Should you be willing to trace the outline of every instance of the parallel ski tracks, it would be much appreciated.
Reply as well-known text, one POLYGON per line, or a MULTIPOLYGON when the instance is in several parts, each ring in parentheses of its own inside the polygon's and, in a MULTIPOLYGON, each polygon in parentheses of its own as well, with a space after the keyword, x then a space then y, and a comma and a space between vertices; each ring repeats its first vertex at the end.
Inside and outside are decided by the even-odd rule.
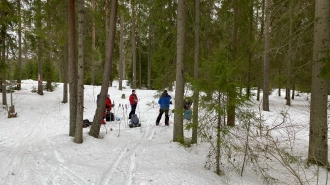
POLYGON ((140 146, 145 142, 146 142, 150 141, 153 137, 155 133, 155 129, 152 129, 152 127, 148 126, 144 127, 141 127, 140 130, 143 134, 139 139, 135 140, 133 140, 123 148, 117 158, 114 162, 110 167, 106 173, 104 173, 100 184, 104 185, 111 184, 123 184, 130 185, 134 184, 134 177, 135 173, 134 172, 136 168, 136 154, 139 153, 140 146))
MULTIPOLYGON (((0 168, 2 168, 6 169, 7 173, 8 174, 3 174, 4 176, 0 180, 0 184, 21 184, 24 182, 17 182, 19 178, 14 178, 15 174, 16 175, 26 176, 21 174, 21 173, 25 173, 29 167, 27 164, 28 161, 29 163, 28 154, 33 148, 33 145, 36 141, 37 135, 40 134, 40 128, 43 128, 38 125, 43 123, 43 120, 38 120, 35 124, 27 123, 25 124, 29 124, 31 125, 29 129, 24 131, 26 132, 24 133, 12 133, 16 135, 12 136, 13 137, 19 137, 19 139, 15 139, 16 143, 12 142, 10 138, 8 138, 8 148, 12 148, 11 152, 3 153, 1 157, 1 161, 5 161, 5 163, 2 163, 0 168)), ((20 179, 19 181, 26 180, 24 179, 20 179)))

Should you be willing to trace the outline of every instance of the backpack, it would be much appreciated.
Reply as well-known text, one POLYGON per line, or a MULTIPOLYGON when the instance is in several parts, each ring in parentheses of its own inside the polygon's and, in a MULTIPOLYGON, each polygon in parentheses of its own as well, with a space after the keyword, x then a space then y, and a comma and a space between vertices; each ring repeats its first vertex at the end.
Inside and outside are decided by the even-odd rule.
POLYGON ((115 120, 114 113, 113 113, 109 111, 107 111, 106 116, 106 121, 114 121, 115 120))
POLYGON ((136 125, 137 124, 139 123, 139 120, 136 114, 132 114, 131 117, 131 123, 136 125))
POLYGON ((131 117, 130 123, 129 126, 130 128, 135 127, 140 127, 141 125, 139 122, 139 120, 136 114, 132 114, 131 117))
POLYGON ((192 117, 192 113, 191 110, 186 110, 184 113, 184 119, 189 120, 190 121, 192 117))
POLYGON ((92 126, 92 121, 91 123, 88 119, 84 119, 83 122, 83 128, 86 128, 90 126, 91 124, 92 126))

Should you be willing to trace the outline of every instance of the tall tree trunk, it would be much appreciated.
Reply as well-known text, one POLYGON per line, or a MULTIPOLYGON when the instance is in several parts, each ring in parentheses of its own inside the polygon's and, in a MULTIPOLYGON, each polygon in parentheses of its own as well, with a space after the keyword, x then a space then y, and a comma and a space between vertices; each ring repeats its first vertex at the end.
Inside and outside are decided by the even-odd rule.
MULTIPOLYGON (((195 44, 194 67, 194 79, 196 79, 197 81, 199 74, 199 47, 200 27, 200 0, 195 0, 195 44)), ((192 138, 191 142, 194 144, 197 143, 198 123, 198 117, 199 97, 199 92, 197 88, 194 88, 193 101, 193 123, 192 134, 192 138)))
POLYGON ((142 50, 140 46, 139 48, 139 88, 143 87, 142 86, 142 74, 141 76, 142 72, 142 58, 141 60, 142 54, 142 50))
MULTIPOLYGON (((286 105, 291 106, 291 99, 290 95, 292 84, 292 76, 291 72, 292 58, 293 53, 292 46, 292 29, 293 15, 290 16, 289 29, 289 46, 287 60, 287 73, 286 90, 286 105)), ((293 1, 290 1, 290 9, 293 9, 293 1)), ((292 11, 291 12, 292 14, 292 11)))
POLYGON ((100 130, 101 124, 102 115, 105 110, 105 104, 106 96, 108 92, 108 82, 109 82, 113 57, 114 46, 115 40, 116 27, 117 11, 117 0, 112 0, 110 15, 110 19, 109 28, 110 28, 106 44, 106 59, 104 67, 103 79, 99 101, 94 117, 92 126, 90 130, 89 135, 94 136, 92 137, 98 138, 100 130))
MULTIPOLYGON (((235 126, 235 120, 236 112, 235 114, 236 104, 236 97, 237 91, 236 93, 236 88, 233 82, 236 79, 230 78, 232 79, 229 79, 227 94, 228 101, 227 104, 227 125, 232 127, 235 126)), ((238 28, 238 23, 239 15, 238 8, 239 4, 238 0, 234 0, 233 12, 234 16, 233 28, 232 37, 231 59, 234 62, 236 62, 237 56, 238 28)))
POLYGON ((76 39, 75 18, 76 20, 75 11, 75 0, 68 0, 68 50, 69 58, 68 56, 69 68, 69 87, 70 99, 69 97, 70 105, 70 126, 69 135, 74 137, 75 133, 76 122, 77 102, 77 72, 76 51, 76 39))
MULTIPOLYGON (((1 31, 1 37, 0 39, 2 39, 1 42, 0 50, 1 54, 1 60, 2 66, 5 66, 6 57, 5 53, 6 49, 6 29, 4 27, 6 26, 2 26, 1 31)), ((7 87, 6 82, 6 69, 0 69, 2 76, 2 104, 4 105, 8 105, 7 102, 7 95, 6 91, 7 87)))
POLYGON ((124 54, 124 13, 121 12, 120 19, 120 54, 119 71, 119 90, 122 90, 123 73, 124 54))
POLYGON ((68 43, 66 43, 63 48, 63 52, 62 67, 63 71, 62 69, 63 77, 63 98, 62 103, 67 103, 68 101, 68 43))
POLYGON ((260 90, 261 84, 261 76, 262 75, 258 74, 258 78, 257 83, 258 83, 257 92, 257 99, 256 97, 257 101, 260 101, 260 94, 261 88, 260 90))
POLYGON ((265 34, 264 32, 265 39, 264 44, 265 42, 264 55, 264 74, 263 93, 263 110, 265 111, 269 111, 269 88, 268 90, 269 82, 269 52, 270 48, 269 44, 270 40, 270 12, 271 0, 266 0, 266 9, 265 28, 265 34))
MULTIPOLYGON (((95 43, 96 45, 96 35, 95 20, 95 16, 93 16, 92 33, 92 54, 91 71, 91 85, 95 85, 95 61, 96 63, 95 59, 96 49, 95 43)), ((94 13, 95 11, 95 0, 93 0, 92 3, 92 9, 94 13)))
MULTIPOLYGON (((260 94, 262 83, 262 79, 261 81, 262 75, 262 63, 261 59, 256 61, 258 62, 258 68, 259 70, 258 75, 258 79, 257 96, 257 101, 260 101, 260 94)), ((264 33, 264 28, 265 20, 264 22, 265 10, 265 0, 262 0, 261 11, 261 18, 260 25, 261 23, 259 37, 260 39, 264 33)), ((259 10, 256 12, 259 13, 259 10)), ((258 15, 257 17, 259 17, 258 15)))
POLYGON ((136 17, 135 14, 135 4, 134 0, 131 1, 132 11, 132 53, 133 67, 132 65, 133 77, 132 88, 135 89, 136 89, 136 27, 135 20, 136 22, 135 17, 136 17))
MULTIPOLYGON (((63 98, 62 103, 68 103, 68 42, 66 42, 63 46, 63 53, 62 64, 61 68, 63 79, 63 98)), ((63 37, 66 37, 66 41, 68 36, 67 32, 63 32, 63 37)), ((68 13, 68 6, 65 6, 65 14, 67 15, 68 13)), ((69 16, 65 16, 65 21, 68 22, 68 17, 69 16)))
POLYGON ((17 89, 20 90, 21 90, 22 67, 22 43, 21 34, 22 30, 21 21, 21 5, 20 0, 17 0, 18 16, 18 66, 19 74, 17 84, 17 89))
POLYGON ((147 83, 148 89, 151 89, 151 80, 152 64, 152 56, 151 58, 153 50, 152 49, 152 44, 153 28, 153 24, 152 24, 150 25, 149 26, 148 43, 148 76, 147 83))
POLYGON ((106 38, 108 36, 109 28, 109 0, 105 0, 105 22, 106 34, 106 38))
MULTIPOLYGON (((282 62, 280 59, 278 62, 278 76, 280 77, 282 73, 282 62)), ((278 95, 280 98, 281 94, 281 89, 282 83, 280 82, 282 82, 280 78, 278 78, 278 95)))
MULTIPOLYGON (((222 140, 221 135, 221 114, 218 114, 217 117, 217 125, 216 142, 216 157, 215 155, 216 159, 216 174, 221 175, 222 172, 220 168, 221 164, 221 138, 222 140)), ((218 99, 218 107, 222 106, 221 105, 221 95, 219 92, 218 99)))
POLYGON ((251 70, 252 64, 252 57, 253 53, 252 49, 254 44, 253 25, 254 19, 254 3, 252 0, 249 5, 250 6, 249 9, 249 37, 248 54, 248 64, 247 81, 247 87, 246 94, 247 98, 250 98, 251 92, 251 84, 252 68, 251 70))
POLYGON ((310 113, 310 128, 309 141, 308 160, 309 162, 328 167, 328 137, 327 114, 327 109, 328 95, 329 85, 328 81, 323 78, 320 74, 321 71, 324 66, 324 62, 322 62, 330 57, 328 52, 330 48, 329 44, 330 42, 330 24, 329 20, 330 12, 330 1, 326 0, 316 0, 315 3, 314 33, 313 57, 312 72, 311 102, 310 113))
POLYGON ((37 40, 37 49, 38 67, 38 93, 39 95, 43 95, 43 86, 42 79, 43 81, 42 72, 42 55, 43 57, 42 50, 42 39, 40 33, 42 30, 41 21, 42 23, 41 16, 41 0, 37 0, 37 14, 36 29, 38 30, 39 34, 37 40))
POLYGON ((84 5, 84 0, 78 0, 78 52, 78 73, 77 77, 78 81, 77 92, 77 110, 76 127, 74 139, 75 144, 76 143, 82 143, 83 141, 83 121, 84 101, 84 16, 85 12, 84 5))
POLYGON ((292 100, 294 100, 295 94, 295 79, 296 78, 292 77, 292 95, 291 96, 292 100))
POLYGON ((182 110, 183 110, 184 88, 184 54, 185 44, 186 22, 186 9, 185 11, 186 1, 184 0, 178 0, 178 4, 177 25, 177 51, 176 74, 176 79, 175 102, 175 109, 174 118, 173 141, 176 142, 184 142, 183 123, 183 115, 182 110))
MULTIPOLYGON (((109 13, 109 5, 108 0, 106 0, 106 19, 105 17, 106 23, 106 36, 110 35, 109 34, 109 24, 110 26, 109 22, 109 18, 108 13, 109 15, 108 11, 109 13)), ((112 73, 112 65, 110 68, 109 75, 110 75, 108 79, 108 87, 112 87, 112 75, 111 77, 112 73)), ((106 52, 108 52, 108 48, 106 48, 106 52)))
MULTIPOLYGON (((53 88, 51 84, 51 79, 53 71, 51 66, 52 52, 50 48, 48 46, 47 51, 48 55, 46 55, 45 66, 46 69, 44 75, 45 78, 43 78, 47 81, 46 86, 47 91, 53 91, 53 88)), ((53 41, 52 40, 51 20, 52 14, 53 10, 52 12, 49 8, 48 11, 46 18, 47 18, 46 23, 47 21, 47 41, 46 41, 49 46, 51 46, 53 41)), ((46 0, 47 4, 50 4, 50 0, 46 0)))

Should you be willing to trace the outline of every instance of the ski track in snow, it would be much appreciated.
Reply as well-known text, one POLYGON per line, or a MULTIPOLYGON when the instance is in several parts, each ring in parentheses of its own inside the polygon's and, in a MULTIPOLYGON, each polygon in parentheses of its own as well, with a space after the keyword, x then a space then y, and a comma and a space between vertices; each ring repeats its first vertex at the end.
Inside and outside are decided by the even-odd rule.
MULTIPOLYGON (((131 143, 126 145, 122 150, 114 162, 105 174, 103 174, 102 179, 100 184, 104 184, 104 185, 116 183, 120 184, 124 184, 131 185, 136 184, 134 181, 135 174, 134 171, 136 167, 136 157, 137 153, 141 150, 141 146, 144 142, 148 142, 154 138, 155 132, 154 126, 145 124, 150 120, 148 119, 146 120, 140 120, 142 124, 142 127, 136 128, 132 128, 132 131, 136 131, 137 128, 143 134, 140 138, 136 140, 131 140, 131 143)), ((141 114, 148 114, 148 112, 142 112, 141 114)), ((140 117, 140 112, 138 112, 139 117, 140 117)), ((121 118, 119 125, 122 120, 121 118)), ((126 116, 125 114, 122 115, 126 116)))
MULTIPOLYGON (((16 110, 20 113, 16 119, 18 120, 17 123, 23 126, 28 129, 22 130, 17 130, 13 131, 9 127, 7 132, 2 132, 5 136, 6 147, 11 148, 11 150, 4 150, 9 152, 1 152, 1 161, 6 161, 1 163, 0 168, 3 171, 7 171, 7 173, 2 175, 0 179, 0 184, 23 184, 27 182, 32 183, 30 179, 16 178, 19 177, 27 177, 30 172, 31 168, 35 168, 33 162, 35 162, 35 159, 31 159, 30 152, 36 152, 35 146, 42 142, 44 140, 48 140, 49 131, 57 131, 53 129, 51 124, 47 124, 45 120, 45 114, 53 117, 53 113, 57 111, 54 109, 53 102, 45 102, 42 107, 36 109, 32 107, 34 106, 25 105, 25 107, 16 106, 16 110), (33 115, 24 115, 24 109, 28 109, 33 110, 33 115), (26 121, 24 118, 26 116, 35 118, 33 122, 26 121), (48 132, 43 132, 42 130, 46 130, 48 132)), ((40 101, 40 96, 35 94, 32 97, 30 93, 20 94, 20 98, 29 98, 33 102, 40 101)), ((20 100, 14 96, 18 101, 20 100)))
POLYGON ((136 155, 141 149, 140 145, 153 139, 153 137, 155 133, 155 129, 154 129, 150 126, 145 125, 147 126, 144 127, 134 128, 131 129, 138 129, 143 133, 141 137, 138 139, 133 141, 133 140, 123 148, 118 156, 114 162, 105 174, 103 174, 101 182, 102 185, 112 184, 116 182, 119 184, 124 184, 131 185, 135 184, 134 181, 134 175, 135 175, 134 171, 136 167, 136 155), (125 182, 122 181, 125 180, 125 182))
POLYGON ((7 184, 5 183, 14 184, 19 184, 22 182, 17 182, 17 178, 10 178, 25 172, 22 170, 27 168, 26 161, 27 161, 26 157, 26 153, 30 152, 37 137, 34 137, 40 134, 39 127, 43 121, 44 120, 40 119, 35 123, 34 124, 28 123, 24 123, 27 124, 31 124, 29 130, 25 130, 25 133, 18 133, 17 132, 15 136, 12 137, 19 137, 21 138, 15 140, 19 142, 15 142, 9 143, 13 145, 12 146, 8 146, 13 149, 12 151, 8 153, 4 153, 2 157, 2 161, 6 161, 7 162, 3 164, 2 163, 1 168, 7 169, 7 173, 5 179, 8 179, 9 182, 3 182, 2 180, 1 184, 7 184))
MULTIPOLYGON (((131 140, 125 139, 121 147, 116 148, 115 153, 111 153, 115 159, 111 160, 112 164, 108 163, 109 167, 98 175, 84 177, 80 173, 84 168, 71 161, 69 166, 68 163, 70 160, 65 154, 64 150, 57 147, 57 140, 53 141, 54 139, 68 140, 67 135, 63 136, 63 127, 68 127, 66 122, 70 119, 61 114, 63 107, 69 106, 61 103, 59 98, 50 102, 42 100, 42 96, 35 94, 21 92, 19 96, 15 97, 17 102, 22 98, 27 98, 32 102, 31 105, 15 105, 16 111, 19 113, 17 119, 18 124, 23 124, 25 129, 13 130, 10 128, 3 129, 0 133, 4 136, 0 141, 0 155, 1 161, 6 161, 0 165, 0 170, 8 172, 0 176, 0 184, 8 185, 25 184, 98 184, 106 185, 111 184, 122 184, 131 185, 144 183, 148 183, 136 177, 135 171, 140 166, 137 166, 140 155, 143 151, 143 146, 147 145, 154 139, 157 132, 166 132, 167 127, 155 126, 153 117, 144 116, 150 114, 151 110, 143 111, 137 110, 137 114, 139 118, 143 117, 145 119, 141 119, 142 127, 136 128, 128 128, 127 124, 128 120, 123 118, 128 115, 129 110, 125 109, 114 110, 116 115, 122 119, 115 122, 117 126, 121 126, 124 135, 131 135, 131 140), (37 107, 32 103, 42 101, 41 106, 37 107), (29 122, 30 118, 25 121, 24 117, 33 117, 34 122, 29 122), (29 109, 29 115, 25 114, 24 109, 29 109), (51 120, 55 119, 60 121, 55 123, 56 127, 51 120), (6 147, 3 151, 7 152, 2 152, 2 147, 6 147), (6 149, 11 147, 11 150, 6 149), (64 183, 63 179, 67 180, 64 183)), ((111 131, 107 130, 111 133, 115 132, 119 130, 111 131)), ((44 96, 51 95, 46 92, 44 96)), ((157 113, 158 108, 153 108, 157 113)))

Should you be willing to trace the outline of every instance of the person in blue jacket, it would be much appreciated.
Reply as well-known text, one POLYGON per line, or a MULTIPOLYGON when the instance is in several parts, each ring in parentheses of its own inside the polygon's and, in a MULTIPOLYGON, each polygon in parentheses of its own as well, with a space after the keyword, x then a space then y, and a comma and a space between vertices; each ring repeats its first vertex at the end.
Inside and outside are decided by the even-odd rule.
POLYGON ((158 101, 158 104, 160 104, 160 107, 159 114, 156 120, 156 125, 159 125, 159 123, 164 112, 165 112, 165 125, 168 126, 169 126, 169 110, 170 104, 172 104, 171 100, 171 96, 167 93, 167 90, 164 90, 161 96, 158 101))

